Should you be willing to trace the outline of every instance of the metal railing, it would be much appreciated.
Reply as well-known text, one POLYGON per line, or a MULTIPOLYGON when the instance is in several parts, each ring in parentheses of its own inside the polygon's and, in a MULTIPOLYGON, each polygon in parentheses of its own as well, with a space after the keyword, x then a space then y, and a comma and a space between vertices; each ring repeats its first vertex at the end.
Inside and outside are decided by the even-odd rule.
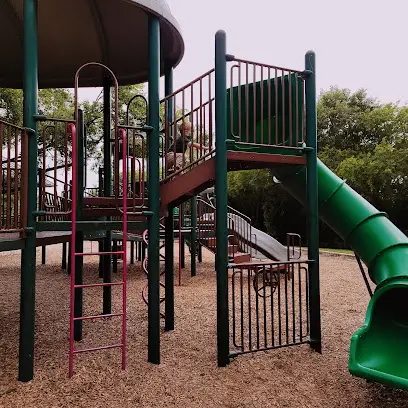
MULTIPOLYGON (((250 218, 232 207, 228 206, 227 227, 228 225, 228 242, 242 252, 248 253, 252 256, 253 237, 252 230, 252 222, 250 218)), ((197 238, 199 242, 208 247, 211 237, 215 240, 216 218, 216 205, 211 201, 206 201, 199 197, 197 199, 197 238)), ((234 250, 230 255, 234 256, 237 251, 234 250)))
POLYGON ((27 134, 26 129, 14 125, 4 121, 0 120, 0 145, 2 149, 2 160, 0 186, 0 230, 2 233, 9 232, 22 232, 26 225, 26 217, 27 173, 28 157, 27 134))
POLYGON ((228 122, 229 135, 239 143, 247 143, 261 145, 268 145, 298 148, 304 139, 304 75, 301 71, 235 58, 230 68, 230 88, 228 92, 229 115, 228 122))
POLYGON ((211 69, 186 85, 167 96, 161 101, 164 111, 164 126, 162 130, 163 136, 161 172, 162 179, 169 179, 201 162, 213 154, 215 147, 215 81, 214 76, 215 70, 211 69), (187 130, 185 123, 189 122, 191 129, 187 130))
POLYGON ((231 356, 246 353, 305 343, 309 334, 309 297, 308 274, 308 262, 290 261, 288 262, 278 262, 241 264, 231 265, 231 297, 230 320, 232 329, 231 338, 232 345, 231 356))

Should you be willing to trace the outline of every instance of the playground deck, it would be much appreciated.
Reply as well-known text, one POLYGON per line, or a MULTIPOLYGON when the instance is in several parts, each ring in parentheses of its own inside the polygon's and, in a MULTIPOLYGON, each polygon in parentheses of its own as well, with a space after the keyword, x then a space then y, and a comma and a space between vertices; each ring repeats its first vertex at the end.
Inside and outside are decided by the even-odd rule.
MULTIPOLYGON (((145 306, 140 299, 140 291, 145 283, 145 277, 138 263, 129 267, 128 306, 132 311, 128 318, 129 348, 128 370, 121 372, 116 352, 104 352, 78 359, 76 376, 68 380, 66 363, 68 328, 68 278, 60 269, 61 245, 49 248, 46 266, 39 265, 37 273, 37 321, 36 354, 37 376, 33 382, 25 384, 16 382, 18 322, 16 312, 19 301, 20 268, 20 254, 1 253, 0 279, 3 283, 0 301, 0 317, 2 332, 0 343, 1 354, 4 358, 0 380, 0 406, 19 407, 100 407, 103 400, 103 407, 187 407, 191 408, 212 407, 228 408, 259 407, 305 407, 406 408, 407 392, 389 389, 381 385, 350 376, 347 370, 348 348, 351 334, 363 322, 368 295, 362 280, 355 279, 359 269, 354 260, 344 257, 321 254, 322 316, 324 341, 322 355, 312 352, 308 346, 296 347, 243 356, 235 360, 226 368, 221 370, 213 363, 216 356, 215 320, 216 316, 214 263, 213 255, 206 251, 197 277, 190 279, 188 267, 183 274, 183 285, 176 287, 176 332, 162 335, 162 363, 159 367, 146 363, 146 349, 147 315, 145 306)), ((91 310, 100 308, 100 295, 86 297, 86 307, 91 310)), ((111 332, 97 328, 98 323, 88 323, 95 325, 94 333, 106 341, 111 332)), ((85 267, 85 275, 96 273, 96 265, 85 267)), ((114 297, 116 307, 120 302, 120 298, 114 297)))

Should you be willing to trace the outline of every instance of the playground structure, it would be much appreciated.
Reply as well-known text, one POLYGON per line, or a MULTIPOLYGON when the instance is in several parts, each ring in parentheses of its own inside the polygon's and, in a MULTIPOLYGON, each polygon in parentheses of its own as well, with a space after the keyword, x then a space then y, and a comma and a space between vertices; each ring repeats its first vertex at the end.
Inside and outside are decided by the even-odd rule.
POLYGON ((160 318, 164 317, 164 330, 174 330, 174 238, 188 241, 192 255, 192 273, 196 274, 195 261, 202 245, 215 253, 217 282, 217 330, 218 366, 226 366, 232 357, 239 354, 307 343, 316 351, 321 351, 318 227, 319 216, 348 243, 367 266, 370 278, 377 286, 369 305, 364 326, 354 334, 351 343, 349 368, 353 374, 392 386, 408 389, 407 355, 404 344, 408 334, 403 302, 408 282, 405 267, 408 255, 408 240, 389 220, 337 177, 317 159, 315 57, 313 51, 306 54, 304 69, 297 70, 245 60, 227 54, 225 32, 217 32, 215 40, 215 67, 176 91, 172 87, 173 69, 183 57, 184 46, 178 25, 164 1, 117 0, 114 7, 94 2, 91 11, 83 0, 70 1, 69 9, 52 1, 25 0, 23 10, 13 1, 0 4, 1 28, 17 35, 8 37, 4 53, 10 57, 1 65, 0 86, 24 88, 24 123, 23 128, 0 120, 2 155, 0 250, 21 249, 21 289, 19 379, 27 382, 34 377, 34 330, 36 246, 70 242, 71 296, 69 374, 74 375, 74 354, 119 347, 122 352, 122 368, 126 363, 126 303, 127 241, 138 242, 139 253, 147 246, 147 255, 142 262, 149 282, 142 296, 148 305, 148 362, 160 363, 160 318), (287 191, 307 207, 307 260, 295 248, 299 236, 291 235, 286 248, 253 228, 245 216, 227 207, 227 171, 269 168, 287 191), (78 106, 79 86, 103 86, 104 97, 103 126, 103 165, 98 192, 90 190, 84 180, 86 136, 83 113, 78 106), (148 80, 147 122, 142 124, 119 123, 118 86, 148 80), (45 87, 75 87, 75 106, 73 119, 61 120, 38 115, 38 85, 45 87), (121 318, 123 335, 119 343, 75 349, 75 342, 83 339, 83 322, 102 318, 121 318), (198 150, 186 148, 181 169, 171 169, 168 162, 177 156, 176 143, 178 124, 187 120, 191 123, 198 150), (103 293, 102 314, 89 316, 83 313, 83 294, 100 287, 103 293), (100 282, 83 284, 83 258, 89 256, 100 256, 100 282), (61 21, 76 21, 76 28, 60 34, 60 49, 71 49, 61 58, 49 41, 61 21), (175 229, 174 208, 190 200, 190 225, 184 230, 183 216, 175 229), (123 306, 122 312, 111 312, 112 286, 121 286, 123 306), (121 280, 112 280, 112 258, 122 257, 121 280), (84 239, 99 241, 99 251, 87 253, 83 250, 84 239), (215 203, 196 196, 215 185, 215 203), (165 74, 165 98, 159 99, 159 77, 165 74), (121 26, 131 24, 133 38, 121 26), (23 22, 24 30, 14 21, 17 15, 23 22), (160 271, 160 259, 164 260, 164 275, 160 271), (38 49, 50 52, 45 59, 38 49), (257 261, 260 252, 268 261, 257 261))

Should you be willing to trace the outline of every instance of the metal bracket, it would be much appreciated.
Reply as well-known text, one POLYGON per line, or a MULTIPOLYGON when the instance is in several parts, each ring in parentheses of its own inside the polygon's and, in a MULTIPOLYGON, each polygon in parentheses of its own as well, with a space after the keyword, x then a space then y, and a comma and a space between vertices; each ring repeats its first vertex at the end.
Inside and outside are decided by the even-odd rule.
POLYGON ((227 62, 230 62, 235 60, 235 56, 230 54, 226 54, 225 57, 227 62))
POLYGON ((373 292, 371 288, 364 269, 360 258, 359 257, 355 252, 354 254, 358 264, 363 278, 368 291, 371 298, 373 296, 373 292))
POLYGON ((44 122, 48 120, 46 116, 45 115, 41 115, 37 114, 35 115, 33 115, 33 119, 37 122, 44 122))

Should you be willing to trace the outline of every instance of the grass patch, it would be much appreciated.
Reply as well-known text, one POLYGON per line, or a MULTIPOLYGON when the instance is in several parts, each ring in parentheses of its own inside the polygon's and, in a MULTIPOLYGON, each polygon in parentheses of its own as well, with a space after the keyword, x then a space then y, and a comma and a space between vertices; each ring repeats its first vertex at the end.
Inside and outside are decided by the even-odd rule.
POLYGON ((353 255, 354 253, 353 251, 346 249, 339 249, 325 248, 321 248, 319 249, 323 252, 332 252, 337 253, 348 254, 353 255))

